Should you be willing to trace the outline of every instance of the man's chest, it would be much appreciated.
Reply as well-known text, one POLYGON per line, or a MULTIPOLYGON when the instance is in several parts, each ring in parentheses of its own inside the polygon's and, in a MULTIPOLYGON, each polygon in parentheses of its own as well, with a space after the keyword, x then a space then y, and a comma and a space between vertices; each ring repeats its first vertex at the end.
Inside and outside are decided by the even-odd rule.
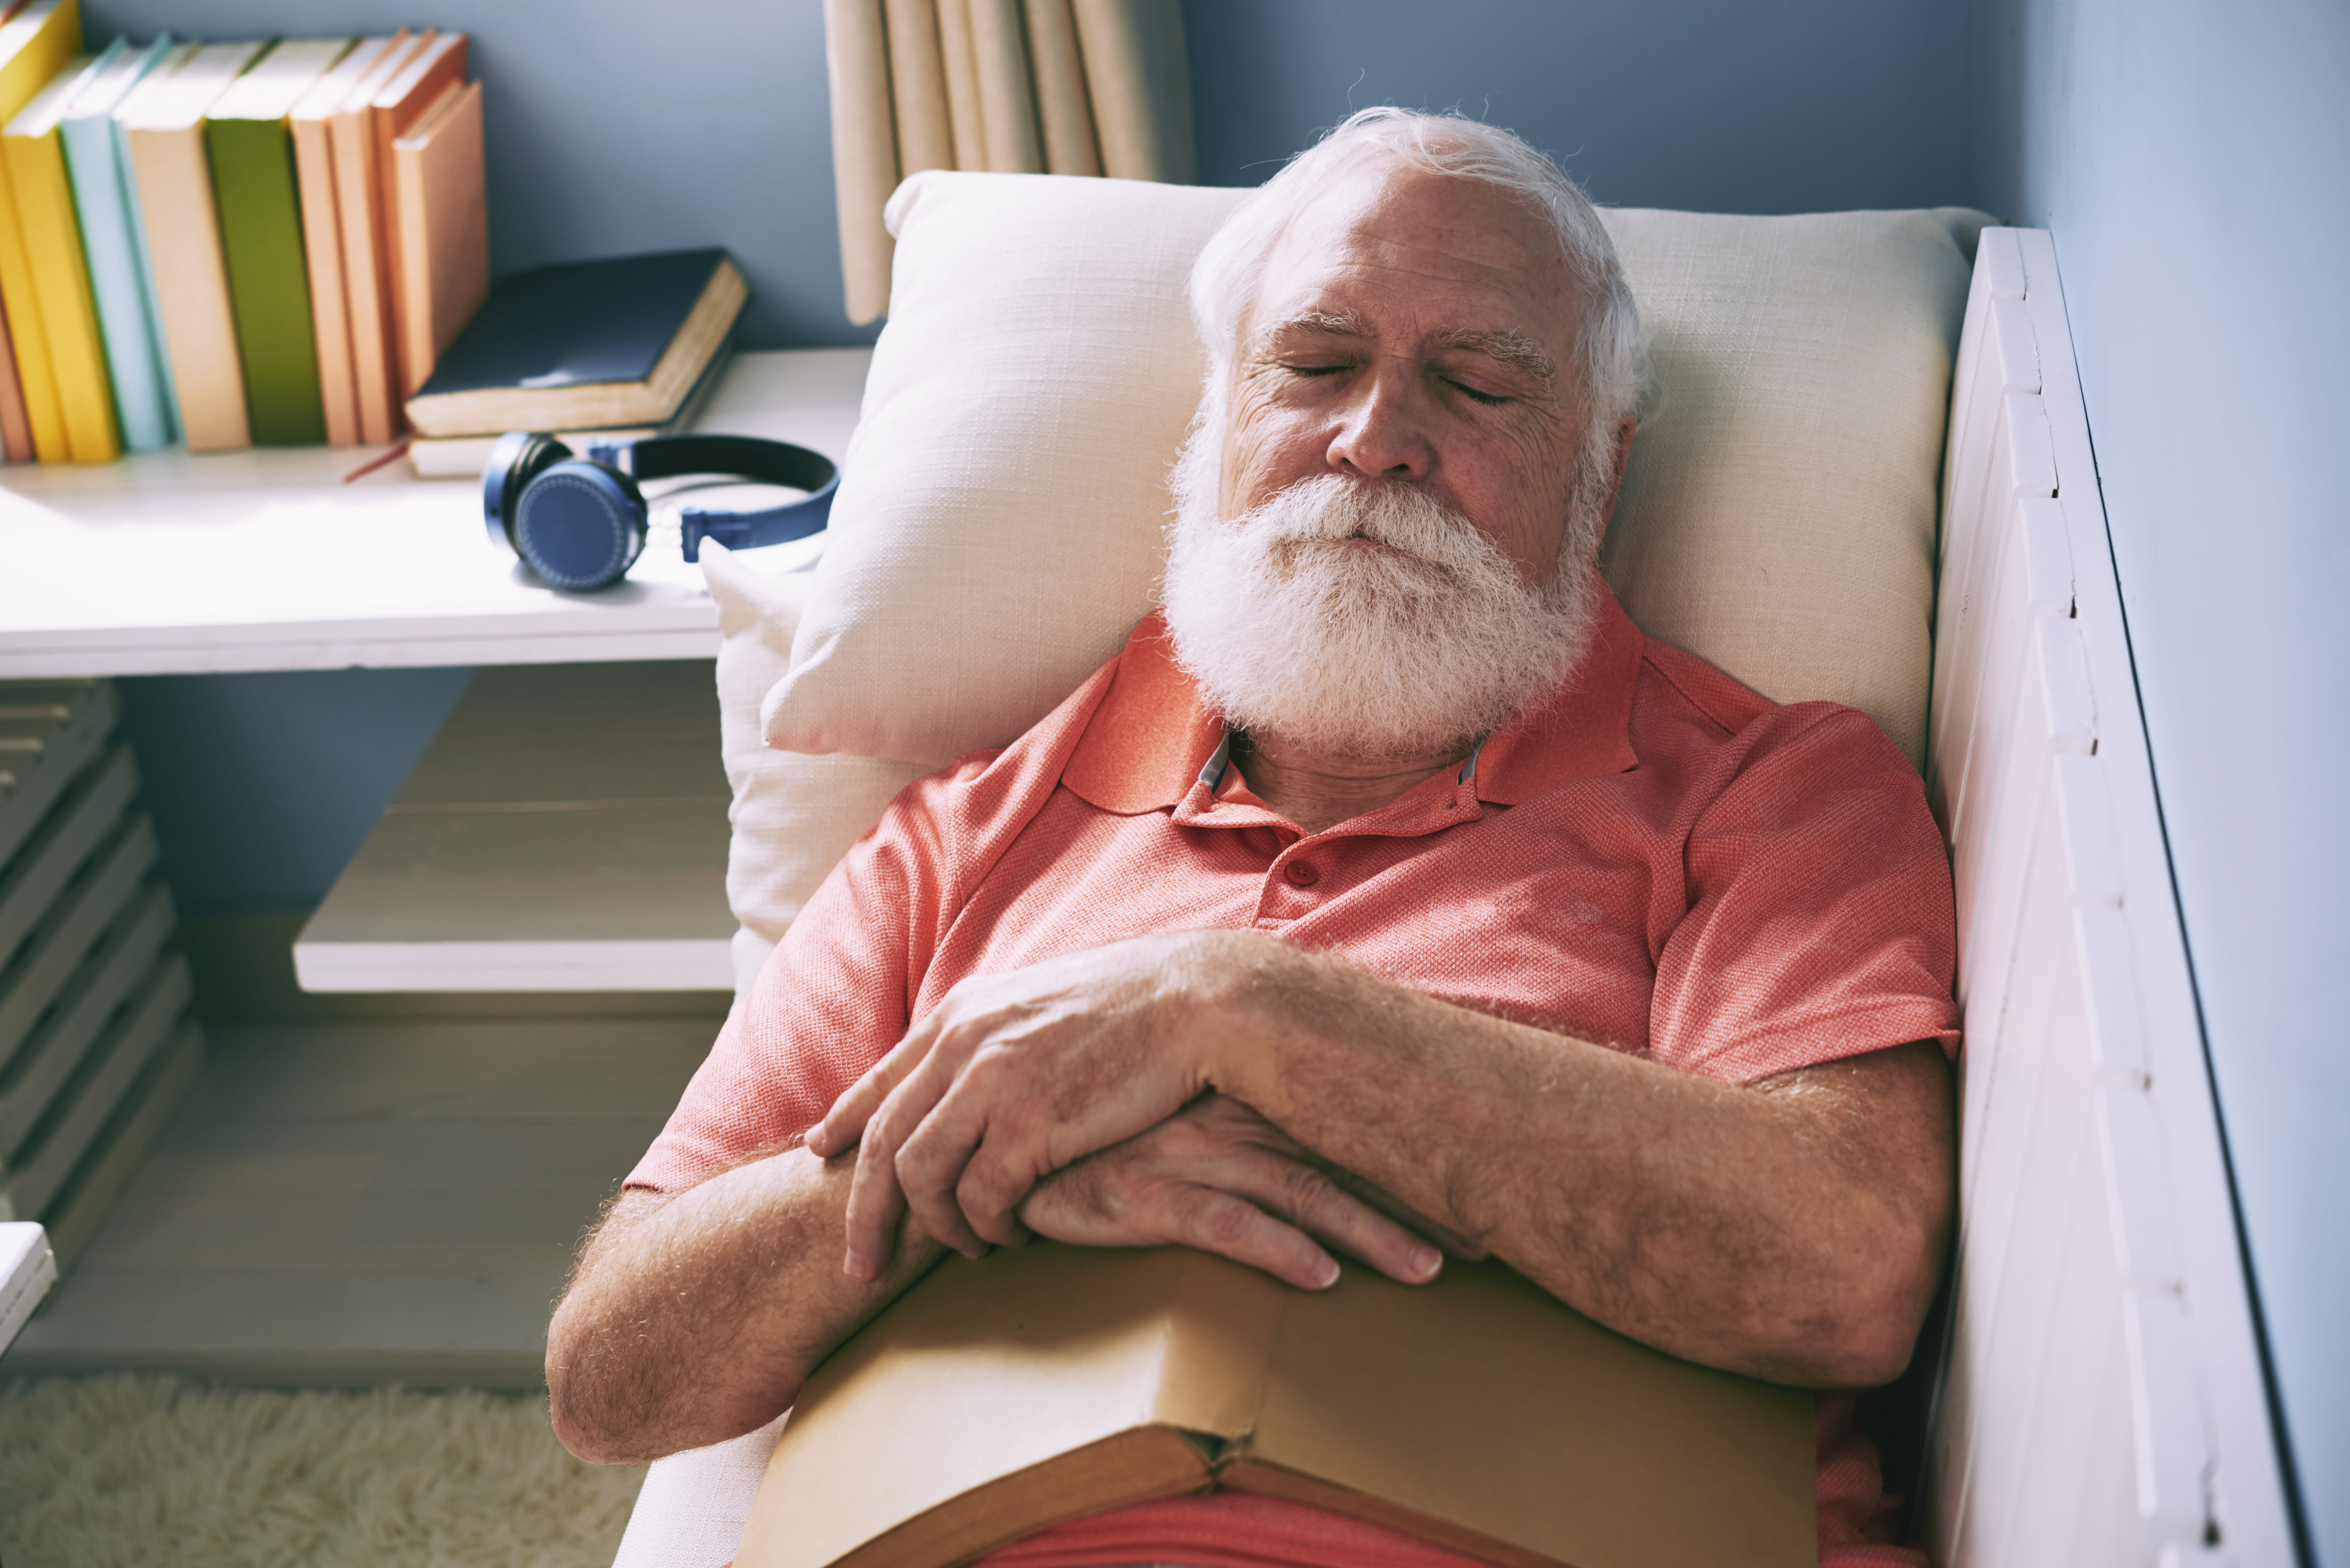
POLYGON ((917 985, 916 1013, 925 1012, 966 975, 1006 971, 1144 933, 1194 929, 1253 929, 1334 956, 1433 997, 1634 1050, 1646 1046, 1658 952, 1689 907, 1678 836, 1595 790, 1589 797, 1483 810, 1475 821, 1414 835, 1336 832, 1306 838, 1287 828, 1177 826, 1161 814, 1114 816, 1061 795, 966 893, 917 985))

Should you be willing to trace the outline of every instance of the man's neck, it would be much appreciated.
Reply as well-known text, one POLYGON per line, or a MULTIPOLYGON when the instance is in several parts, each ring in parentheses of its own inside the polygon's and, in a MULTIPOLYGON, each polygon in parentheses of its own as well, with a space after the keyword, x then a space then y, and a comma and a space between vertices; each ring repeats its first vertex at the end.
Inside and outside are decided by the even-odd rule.
POLYGON ((1470 754, 1470 747, 1403 757, 1367 757, 1315 753, 1286 744, 1276 736, 1233 732, 1231 759, 1253 792, 1276 812, 1311 835, 1386 805, 1437 773, 1459 766, 1470 754))

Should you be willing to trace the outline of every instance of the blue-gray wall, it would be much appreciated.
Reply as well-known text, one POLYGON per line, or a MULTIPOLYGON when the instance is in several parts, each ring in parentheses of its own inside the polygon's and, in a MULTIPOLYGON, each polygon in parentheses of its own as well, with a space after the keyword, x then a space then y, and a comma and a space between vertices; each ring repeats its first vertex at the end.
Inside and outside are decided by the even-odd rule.
POLYGON ((341 670, 150 678, 119 680, 123 728, 140 767, 142 799, 156 826, 161 871, 183 913, 204 914, 298 910, 315 907, 358 848, 462 695, 473 672, 463 668, 405 670, 341 670))
POLYGON ((1185 0, 1201 182, 1253 185, 1351 109, 1379 103, 1461 112, 1512 129, 1553 155, 1602 202, 1744 213, 1955 204, 1965 197, 1970 7, 1939 0, 1797 0, 1762 5, 1726 0, 1185 0))
POLYGON ((1977 144, 1981 200, 2054 236, 2119 572, 2181 905, 2259 1295, 2318 1560, 2350 1564, 2350 1147, 2338 1124, 2350 1099, 2344 988, 2350 966, 2350 506, 2339 472, 2350 429, 2350 6, 2328 0, 1990 0, 1981 14, 1984 95, 1977 144))

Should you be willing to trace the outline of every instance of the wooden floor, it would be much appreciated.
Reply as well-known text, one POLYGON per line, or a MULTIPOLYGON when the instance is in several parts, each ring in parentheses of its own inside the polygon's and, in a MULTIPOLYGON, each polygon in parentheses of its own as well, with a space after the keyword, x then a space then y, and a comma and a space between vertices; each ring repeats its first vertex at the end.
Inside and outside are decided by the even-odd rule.
POLYGON ((204 1075, 84 1253, 0 1365, 0 1376, 150 1368, 274 1384, 539 1386, 547 1310, 580 1231, 659 1129, 714 1035, 722 1015, 705 1011, 665 1015, 344 1018, 211 1023, 204 1075))

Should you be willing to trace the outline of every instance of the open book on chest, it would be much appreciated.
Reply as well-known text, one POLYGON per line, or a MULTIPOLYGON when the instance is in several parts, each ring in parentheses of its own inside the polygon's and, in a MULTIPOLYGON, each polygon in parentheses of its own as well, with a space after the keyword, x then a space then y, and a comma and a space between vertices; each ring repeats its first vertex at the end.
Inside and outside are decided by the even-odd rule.
POLYGON ((1093 1251, 1042 1242, 979 1262, 950 1259, 841 1347, 807 1382, 767 1470, 735 1559, 741 1568, 946 1568, 1060 1521, 1139 1502, 1222 1489, 1276 1496, 1373 1521, 1499 1564, 1577 1568, 1808 1568, 1814 1561, 1813 1398, 1662 1355, 1589 1322, 1499 1264, 1449 1263, 1439 1282, 1414 1289, 1351 1266, 1327 1293, 1301 1293, 1239 1265, 1188 1250, 1093 1251))

